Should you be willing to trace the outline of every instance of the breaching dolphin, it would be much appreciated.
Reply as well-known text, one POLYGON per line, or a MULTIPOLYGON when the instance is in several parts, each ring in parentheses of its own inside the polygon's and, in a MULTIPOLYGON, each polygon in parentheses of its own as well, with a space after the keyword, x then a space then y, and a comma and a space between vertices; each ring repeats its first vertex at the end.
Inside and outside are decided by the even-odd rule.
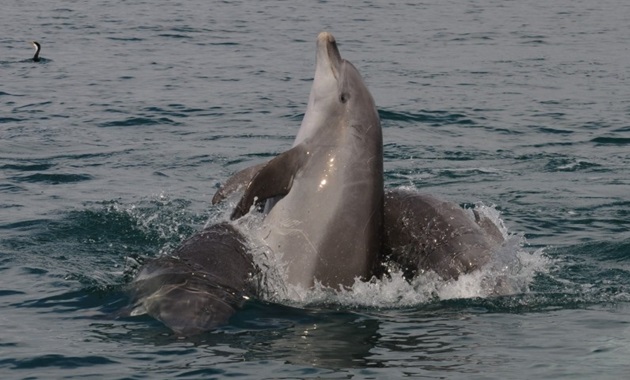
MULTIPOLYGON (((268 247, 281 257, 286 266, 287 280, 289 284, 310 288, 317 281, 328 287, 350 286, 356 278, 369 279, 381 247, 383 196, 383 174, 382 135, 379 117, 372 97, 358 71, 349 61, 342 59, 333 36, 323 31, 317 38, 316 71, 305 118, 293 148, 266 163, 237 174, 235 182, 252 177, 232 215, 233 220, 247 213, 255 201, 281 197, 265 217, 263 238, 268 247)), ((221 199, 224 191, 214 196, 213 203, 221 199)))

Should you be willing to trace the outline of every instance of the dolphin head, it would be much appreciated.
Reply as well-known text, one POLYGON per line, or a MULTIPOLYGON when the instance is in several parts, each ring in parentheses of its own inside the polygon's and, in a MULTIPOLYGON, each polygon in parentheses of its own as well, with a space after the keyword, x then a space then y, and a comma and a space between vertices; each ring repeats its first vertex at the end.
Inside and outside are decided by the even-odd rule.
POLYGON ((317 37, 316 69, 313 83, 309 100, 309 108, 311 103, 334 102, 330 97, 334 97, 337 90, 340 73, 344 61, 339 52, 336 41, 333 35, 327 32, 322 32, 317 37))
POLYGON ((378 120, 374 102, 357 69, 348 61, 341 58, 334 35, 327 32, 321 32, 317 38, 316 69, 306 112, 295 141, 294 146, 314 135, 320 128, 331 124, 331 118, 341 117, 341 115, 354 115, 378 120), (346 112, 353 109, 359 112, 346 112))

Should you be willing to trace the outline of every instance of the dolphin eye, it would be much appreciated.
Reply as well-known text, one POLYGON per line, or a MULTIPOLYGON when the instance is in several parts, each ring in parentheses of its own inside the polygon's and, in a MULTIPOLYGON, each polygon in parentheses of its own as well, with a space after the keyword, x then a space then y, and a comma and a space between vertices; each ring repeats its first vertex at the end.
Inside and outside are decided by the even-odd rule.
POLYGON ((345 92, 342 92, 339 97, 339 101, 342 103, 346 103, 350 97, 350 94, 345 92))

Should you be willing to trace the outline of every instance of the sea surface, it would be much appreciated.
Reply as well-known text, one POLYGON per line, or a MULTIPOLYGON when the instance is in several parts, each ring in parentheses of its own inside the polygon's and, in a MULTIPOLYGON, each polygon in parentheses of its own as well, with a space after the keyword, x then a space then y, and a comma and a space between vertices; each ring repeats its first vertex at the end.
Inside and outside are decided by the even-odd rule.
POLYGON ((630 2, 625 0, 481 1, 123 1, 30 1, 6 0, 0 16, 0 379, 199 379, 222 378, 279 379, 518 379, 626 379, 630 370, 630 18, 630 2), (322 30, 335 34, 342 55, 358 67, 375 99, 383 126, 385 187, 403 187, 432 194, 465 206, 485 209, 510 237, 508 272, 520 285, 513 295, 493 296, 475 274, 448 283, 428 274, 412 285, 397 277, 339 292, 314 292, 299 302, 283 301, 272 294, 247 304, 227 325, 197 337, 182 339, 150 317, 112 319, 107 316, 127 303, 125 289, 143 260, 167 254, 183 240, 207 224, 227 220, 232 204, 212 206, 210 200, 221 183, 238 170, 269 159, 290 148, 304 114, 314 71, 316 35, 322 30), (41 62, 32 62, 31 39, 42 43, 41 62))

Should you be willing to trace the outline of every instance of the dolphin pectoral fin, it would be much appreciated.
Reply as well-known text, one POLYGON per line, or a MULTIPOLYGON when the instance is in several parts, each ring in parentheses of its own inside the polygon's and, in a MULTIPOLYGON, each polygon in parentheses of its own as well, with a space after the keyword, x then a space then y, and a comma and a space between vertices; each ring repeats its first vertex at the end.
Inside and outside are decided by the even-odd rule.
POLYGON ((258 164, 244 169, 238 172, 228 179, 225 183, 215 194, 212 199, 212 205, 216 204, 222 201, 232 193, 249 184, 258 171, 260 171, 268 162, 258 164))
POLYGON ((256 200, 259 201, 278 196, 283 196, 287 194, 291 188, 294 176, 301 167, 307 156, 307 152, 303 145, 301 144, 281 154, 268 162, 254 175, 241 199, 235 208, 231 216, 232 220, 238 219, 247 213, 256 200))

